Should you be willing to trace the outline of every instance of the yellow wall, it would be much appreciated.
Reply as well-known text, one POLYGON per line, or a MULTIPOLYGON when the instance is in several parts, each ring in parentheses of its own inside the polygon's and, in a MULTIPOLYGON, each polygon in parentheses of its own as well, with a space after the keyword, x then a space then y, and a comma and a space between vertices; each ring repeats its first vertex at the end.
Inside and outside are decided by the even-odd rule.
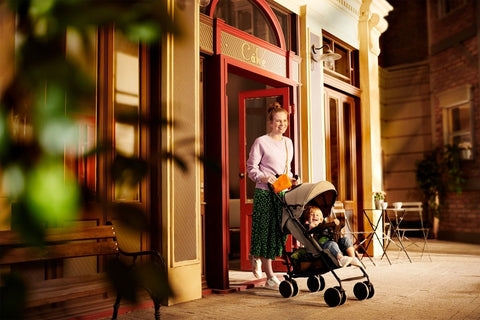
POLYGON ((384 184, 387 195, 387 201, 391 204, 397 201, 422 201, 422 194, 418 192, 415 176, 415 165, 416 161, 422 160, 424 152, 431 150, 432 142, 432 126, 429 77, 429 68, 427 60, 415 63, 402 65, 380 70, 381 80, 381 101, 382 143, 384 170, 384 184))
POLYGON ((363 180, 363 186, 358 186, 364 190, 364 195, 363 202, 365 207, 373 208, 373 201, 372 192, 383 190, 383 183, 381 153, 380 112, 378 57, 380 53, 379 44, 379 36, 387 29, 388 24, 384 18, 387 13, 393 9, 387 2, 383 1, 364 0, 362 4, 359 25, 360 53, 360 75, 361 101, 362 140, 363 180))
POLYGON ((177 38, 170 35, 165 36, 162 45, 162 115, 176 124, 163 130, 161 143, 163 148, 181 156, 188 161, 188 171, 184 172, 171 161, 161 161, 161 193, 162 241, 161 245, 168 269, 169 281, 176 295, 167 302, 171 304, 201 298, 202 294, 201 264, 200 197, 200 165, 193 155, 199 151, 200 141, 199 82, 199 13, 197 1, 184 1, 182 6, 174 5, 175 1, 171 0, 169 4, 176 20, 182 28, 182 36, 177 38), (193 139, 194 143, 183 146, 179 142, 186 139, 193 139))

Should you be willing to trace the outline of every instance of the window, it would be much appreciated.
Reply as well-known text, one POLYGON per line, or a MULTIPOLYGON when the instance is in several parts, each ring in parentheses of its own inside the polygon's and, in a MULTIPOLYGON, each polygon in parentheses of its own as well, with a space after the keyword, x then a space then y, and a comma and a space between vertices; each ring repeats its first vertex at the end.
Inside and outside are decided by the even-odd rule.
MULTIPOLYGON (((120 117, 132 117, 129 119, 135 119, 140 113, 140 79, 139 44, 131 42, 125 38, 121 32, 115 30, 114 39, 114 110, 115 120, 114 130, 115 150, 116 156, 131 157, 139 157, 140 151, 139 145, 140 133, 140 129, 138 123, 126 122, 119 120, 120 117)), ((115 200, 130 201, 140 201, 140 187, 138 183, 134 183, 129 179, 133 177, 123 177, 115 182, 115 200)))
POLYGON ((279 45, 272 26, 264 14, 262 10, 249 0, 220 0, 215 9, 214 18, 219 18, 225 21, 229 25, 277 46, 279 45))
POLYGON ((350 84, 354 86, 359 86, 358 79, 358 55, 356 51, 346 45, 342 44, 330 37, 324 36, 322 42, 323 40, 323 45, 327 45, 333 52, 338 54, 342 57, 332 63, 328 63, 324 62, 324 69, 326 73, 340 80, 350 84))
POLYGON ((472 107, 472 102, 471 85, 454 88, 446 91, 438 95, 439 102, 442 109, 443 117, 444 144, 458 145, 461 149, 461 155, 462 159, 467 160, 473 159, 473 154, 472 150, 473 146, 472 130, 473 126, 472 107))
MULTIPOLYGON (((264 13, 255 3, 253 0, 220 0, 216 6, 215 11, 214 18, 219 18, 223 20, 229 25, 270 43, 277 46, 279 45, 273 26, 264 13)), ((287 50, 297 52, 296 37, 296 22, 295 15, 274 3, 269 4, 277 19, 284 35, 287 50)))
POLYGON ((274 3, 269 3, 271 8, 278 20, 285 38, 286 45, 286 49, 294 52, 298 54, 297 46, 296 29, 297 17, 295 14, 291 13, 285 9, 280 7, 274 3))

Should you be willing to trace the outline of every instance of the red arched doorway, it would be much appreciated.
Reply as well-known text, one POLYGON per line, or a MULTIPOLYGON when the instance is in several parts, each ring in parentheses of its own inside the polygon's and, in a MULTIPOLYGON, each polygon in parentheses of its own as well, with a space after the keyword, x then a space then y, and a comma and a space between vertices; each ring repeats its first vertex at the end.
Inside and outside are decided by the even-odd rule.
MULTIPOLYGON (((241 146, 240 136, 246 132, 240 128, 241 118, 239 114, 241 108, 240 95, 249 92, 254 95, 243 95, 247 99, 254 98, 275 99, 281 97, 283 104, 290 107, 291 136, 295 143, 298 135, 295 134, 297 118, 296 114, 299 58, 292 52, 286 51, 282 31, 275 16, 265 1, 254 1, 263 13, 275 31, 276 45, 243 32, 219 19, 212 19, 205 16, 201 18, 201 34, 212 34, 211 44, 200 39, 205 69, 203 70, 205 87, 204 112, 204 121, 205 135, 204 152, 208 162, 213 161, 215 166, 205 166, 205 218, 204 228, 206 280, 209 287, 223 290, 229 288, 228 272, 229 268, 229 235, 230 223, 229 218, 231 199, 241 199, 240 193, 246 192, 241 164, 245 161, 245 145, 241 146), (274 90, 269 93, 262 90, 271 90, 275 88, 283 88, 274 90)), ((241 228, 242 260, 246 261, 247 248, 249 243, 249 230, 248 222, 243 221, 241 228)), ((212 17, 216 6, 221 1, 213 0, 210 10, 212 17)), ((243 210, 248 210, 248 201, 244 200, 243 210)))

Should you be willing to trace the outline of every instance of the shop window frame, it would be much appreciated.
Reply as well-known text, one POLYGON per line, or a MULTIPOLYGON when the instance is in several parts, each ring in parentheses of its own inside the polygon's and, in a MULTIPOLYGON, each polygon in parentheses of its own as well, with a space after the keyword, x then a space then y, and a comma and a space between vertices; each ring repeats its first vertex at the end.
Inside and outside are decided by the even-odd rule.
POLYGON ((337 60, 330 66, 324 64, 324 72, 329 75, 337 79, 356 87, 359 87, 359 66, 358 51, 344 43, 332 36, 328 34, 324 33, 322 37, 322 45, 328 45, 331 50, 336 53, 338 53, 343 56, 341 59, 337 60), (339 69, 342 64, 345 68, 345 72, 339 72, 339 69))
POLYGON ((462 160, 474 160, 474 139, 473 130, 474 126, 473 113, 473 102, 472 85, 467 85, 454 88, 443 92, 438 95, 439 102, 442 113, 443 133, 444 145, 450 145, 457 144, 461 151, 460 155, 462 160), (456 128, 455 122, 459 123, 460 119, 455 120, 455 113, 459 114, 466 109, 468 115, 463 117, 469 119, 466 126, 460 128, 456 128))

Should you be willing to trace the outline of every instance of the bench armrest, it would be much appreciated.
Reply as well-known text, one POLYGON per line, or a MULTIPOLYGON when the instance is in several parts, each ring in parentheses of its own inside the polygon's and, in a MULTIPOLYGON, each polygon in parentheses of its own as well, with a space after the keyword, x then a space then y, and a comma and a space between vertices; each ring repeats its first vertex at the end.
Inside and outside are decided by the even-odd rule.
POLYGON ((119 246, 118 250, 119 254, 120 254, 127 257, 132 257, 133 259, 133 263, 134 265, 138 257, 143 256, 150 256, 155 259, 158 259, 163 267, 166 268, 166 266, 165 262, 163 258, 159 252, 154 250, 143 251, 135 252, 129 252, 122 250, 119 246))

